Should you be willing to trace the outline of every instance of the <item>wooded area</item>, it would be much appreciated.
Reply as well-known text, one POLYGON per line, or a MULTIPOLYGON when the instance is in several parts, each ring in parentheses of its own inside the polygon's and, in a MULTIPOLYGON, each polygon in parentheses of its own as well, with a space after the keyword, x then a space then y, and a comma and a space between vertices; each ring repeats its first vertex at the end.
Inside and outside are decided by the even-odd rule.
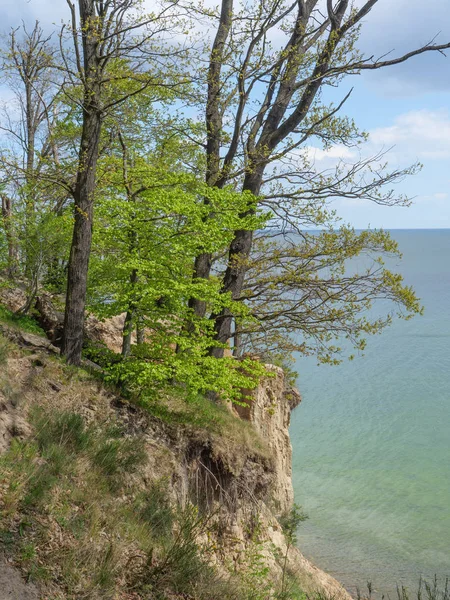
POLYGON ((11 97, 0 114, 0 189, 2 204, 0 267, 9 281, 26 288, 27 300, 20 313, 32 312, 39 290, 46 289, 65 312, 61 354, 75 366, 82 360, 86 310, 103 319, 124 314, 122 353, 109 360, 110 377, 140 390, 178 383, 193 393, 212 392, 238 401, 242 389, 253 387, 265 361, 288 365, 291 353, 316 354, 320 361, 334 363, 345 358, 341 341, 348 339, 356 350, 364 349, 366 335, 379 332, 397 316, 408 318, 422 310, 413 290, 383 264, 383 255, 398 255, 398 248, 387 232, 376 230, 356 231, 332 209, 337 198, 361 199, 389 206, 407 205, 410 201, 391 187, 421 166, 390 170, 384 153, 321 170, 310 148, 330 149, 335 144, 361 149, 368 138, 345 112, 348 79, 366 70, 387 69, 425 52, 443 53, 450 45, 432 43, 393 58, 366 56, 357 49, 360 30, 378 0, 370 0, 355 8, 349 0, 253 0, 247 4, 224 0, 216 10, 185 0, 161 2, 148 13, 140 0, 67 0, 67 23, 53 31, 21 25, 9 32, 1 51, 1 69, 11 97), (379 299, 390 301, 382 316, 367 310, 379 299), (363 265, 358 271, 346 269, 349 260, 364 255, 363 265), (332 85, 339 101, 326 103, 324 91, 332 85))

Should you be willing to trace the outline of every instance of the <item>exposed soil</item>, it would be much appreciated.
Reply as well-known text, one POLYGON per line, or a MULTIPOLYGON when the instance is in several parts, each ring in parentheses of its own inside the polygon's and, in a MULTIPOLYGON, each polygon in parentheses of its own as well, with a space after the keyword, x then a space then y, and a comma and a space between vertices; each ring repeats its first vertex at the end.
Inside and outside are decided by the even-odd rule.
POLYGON ((16 568, 6 562, 6 561, 0 554, 0 600, 39 600, 40 596, 38 589, 32 584, 26 582, 16 568))

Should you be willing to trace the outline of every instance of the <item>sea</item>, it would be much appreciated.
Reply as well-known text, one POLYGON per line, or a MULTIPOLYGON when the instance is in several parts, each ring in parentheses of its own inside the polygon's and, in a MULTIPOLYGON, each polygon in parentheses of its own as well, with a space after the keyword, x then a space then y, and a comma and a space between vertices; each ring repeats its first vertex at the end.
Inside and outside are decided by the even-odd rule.
POLYGON ((368 581, 375 596, 397 597, 397 586, 404 586, 413 595, 417 589, 420 577, 432 581, 436 575, 441 586, 450 575, 450 230, 395 230, 390 232, 399 245, 404 258, 391 260, 389 265, 402 274, 406 283, 414 287, 425 308, 424 314, 408 321, 397 320, 381 334, 370 338, 365 353, 338 366, 318 366, 313 358, 297 357, 296 366, 299 376, 297 384, 304 400, 292 415, 290 431, 293 449, 293 480, 296 503, 302 506, 309 518, 298 528, 299 545, 304 555, 337 579, 354 595, 366 593, 368 581))

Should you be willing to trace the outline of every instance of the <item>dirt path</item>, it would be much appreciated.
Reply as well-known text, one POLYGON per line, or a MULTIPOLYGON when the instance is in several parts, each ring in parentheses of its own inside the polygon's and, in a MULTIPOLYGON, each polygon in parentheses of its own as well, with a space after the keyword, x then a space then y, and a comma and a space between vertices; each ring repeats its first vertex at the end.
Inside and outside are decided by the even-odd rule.
POLYGON ((36 587, 31 584, 27 584, 21 576, 19 571, 5 562, 4 558, 0 557, 0 600, 39 600, 40 595, 36 587))

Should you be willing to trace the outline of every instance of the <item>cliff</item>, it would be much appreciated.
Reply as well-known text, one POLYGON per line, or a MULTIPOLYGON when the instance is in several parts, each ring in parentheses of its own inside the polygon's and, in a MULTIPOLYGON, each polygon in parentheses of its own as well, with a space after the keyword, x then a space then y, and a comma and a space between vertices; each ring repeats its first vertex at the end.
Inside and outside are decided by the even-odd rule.
MULTIPOLYGON (((275 560, 274 555, 282 556, 287 558, 286 564, 290 572, 294 574, 304 592, 311 595, 317 592, 328 597, 350 599, 349 595, 335 579, 315 566, 302 555, 300 549, 288 544, 277 517, 286 513, 292 508, 294 501, 292 481, 292 450, 289 433, 289 429, 291 412, 301 403, 301 397, 297 389, 287 384, 283 370, 273 365, 265 365, 269 375, 262 379, 258 387, 252 392, 248 407, 235 406, 240 418, 248 420, 268 446, 273 463, 269 496, 263 499, 259 506, 262 529, 270 547, 275 547, 278 551, 266 553, 272 574, 280 580, 285 563, 275 560)), ((241 521, 233 532, 241 544, 245 536, 241 521)))
MULTIPOLYGON (((97 430, 117 424, 127 440, 143 439, 146 457, 136 485, 145 491, 160 481, 165 483, 173 503, 180 507, 194 505, 201 514, 208 515, 208 528, 198 532, 199 543, 208 545, 210 561, 224 578, 231 572, 256 572, 247 562, 255 553, 274 589, 288 571, 303 591, 348 599, 348 594, 333 578, 318 569, 303 557, 298 549, 289 545, 277 518, 292 507, 291 448, 288 430, 291 410, 301 402, 298 392, 286 385, 283 369, 267 364, 267 375, 253 393, 246 407, 214 408, 213 418, 202 419, 201 407, 194 406, 191 413, 178 398, 166 397, 155 407, 138 407, 119 397, 87 373, 67 368, 54 356, 54 348, 44 339, 3 326, 3 335, 14 342, 8 342, 8 356, 1 383, 0 408, 0 452, 5 451, 12 439, 32 439, 35 425, 30 424, 30 416, 37 407, 47 415, 67 410, 80 415, 97 430)), ((63 579, 58 562, 60 555, 73 550, 73 534, 66 539, 60 531, 59 517, 44 508, 37 521, 50 538, 36 548, 36 563, 49 571, 52 584, 59 590, 58 578, 63 579)), ((8 478, 15 467, 10 467, 10 472, 0 473, 0 510, 4 520, 19 528, 24 515, 11 515, 11 507, 1 501, 8 496, 8 478)), ((30 577, 30 564, 11 552, 14 562, 30 577)), ((117 570, 124 569, 127 562, 119 556, 117 570)), ((127 502, 126 493, 123 500, 112 498, 112 502, 127 502)), ((118 594, 114 598, 141 598, 118 594)), ((38 537, 35 531, 30 534, 32 540, 38 537)), ((60 599, 74 596, 54 595, 60 599)), ((0 577, 6 573, 0 569, 0 577)))

